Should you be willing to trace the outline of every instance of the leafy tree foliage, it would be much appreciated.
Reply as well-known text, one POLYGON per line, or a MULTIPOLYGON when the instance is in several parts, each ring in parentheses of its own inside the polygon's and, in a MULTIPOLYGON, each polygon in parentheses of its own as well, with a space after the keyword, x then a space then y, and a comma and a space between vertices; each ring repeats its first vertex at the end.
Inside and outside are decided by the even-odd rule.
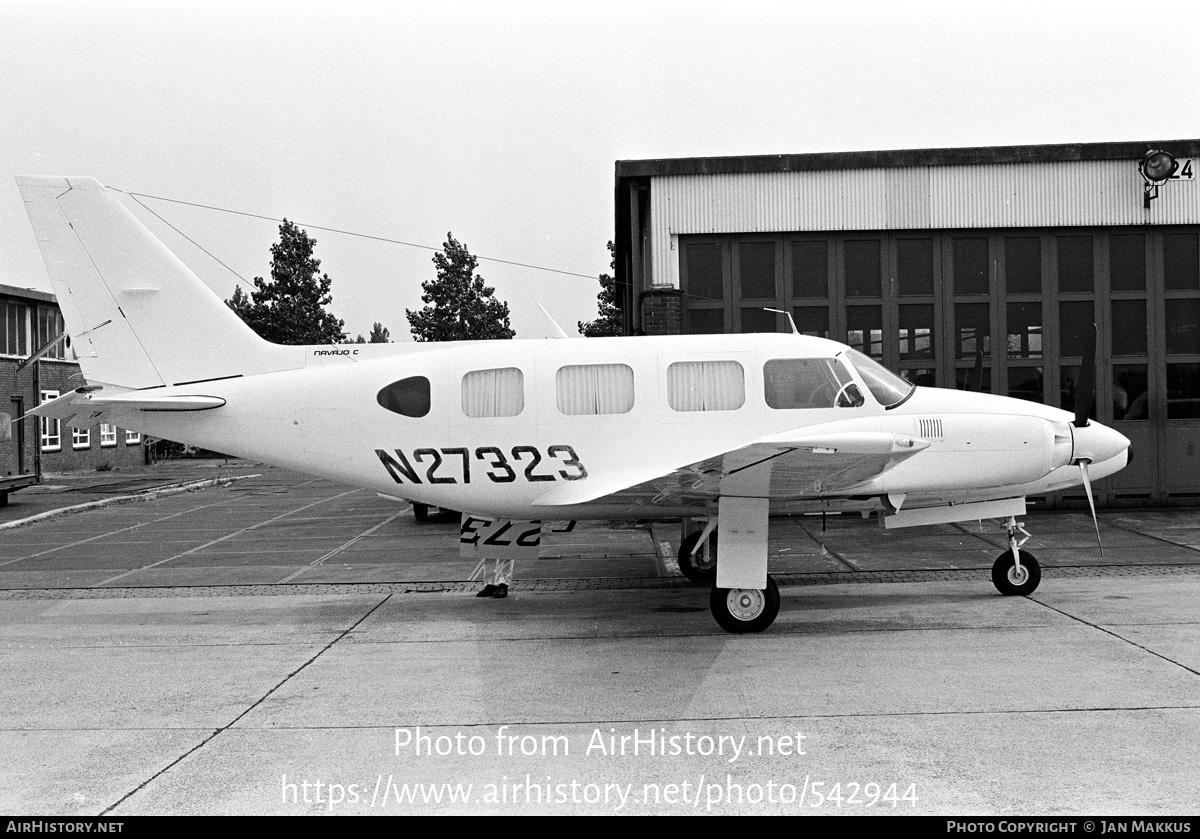
MULTIPOLYGON (((617 297, 615 277, 609 274, 602 274, 599 278, 601 289, 597 296, 599 317, 593 321, 577 323, 579 333, 586 337, 602 337, 621 336, 623 327, 621 311, 617 305, 617 297)), ((615 245, 610 241, 606 244, 610 254, 610 269, 615 270, 615 245)))
POLYGON ((261 277, 254 277, 255 289, 248 296, 239 285, 227 303, 260 337, 278 344, 304 345, 336 343, 344 341, 343 322, 324 309, 331 301, 331 280, 328 275, 320 273, 320 261, 312 255, 316 241, 296 225, 285 219, 279 228, 280 241, 272 246, 271 279, 265 280, 261 277))
POLYGON ((378 322, 374 322, 373 326, 367 343, 386 343, 390 342, 390 334, 388 329, 378 322))
POLYGON ((494 288, 485 286, 483 278, 474 272, 479 261, 449 233, 441 251, 433 256, 437 278, 422 283, 424 308, 405 312, 415 341, 445 341, 513 338, 515 333, 510 326, 509 309, 507 303, 494 297, 494 288))

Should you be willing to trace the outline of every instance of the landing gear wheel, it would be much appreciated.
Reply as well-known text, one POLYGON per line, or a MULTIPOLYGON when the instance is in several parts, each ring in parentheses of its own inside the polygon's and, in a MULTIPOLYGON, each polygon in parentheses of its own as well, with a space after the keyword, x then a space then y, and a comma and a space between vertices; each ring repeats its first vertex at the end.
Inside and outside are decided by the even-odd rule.
POLYGON ((1025 596, 1033 593, 1039 585, 1041 576, 1040 566, 1033 555, 1024 551, 1020 551, 1020 570, 1016 566, 1012 551, 1009 550, 999 556, 993 565, 992 580, 1000 594, 1025 596))
POLYGON ((429 506, 415 502, 411 502, 415 520, 419 522, 427 522, 429 515, 429 506))
POLYGON ((702 546, 693 556, 692 552, 702 535, 702 531, 695 531, 683 539, 678 554, 678 562, 680 570, 687 579, 694 583, 707 586, 713 586, 716 580, 717 546, 717 535, 715 530, 710 536, 707 559, 702 546))
POLYGON ((768 577, 766 590, 748 589, 729 589, 713 587, 710 596, 710 609, 717 622, 726 630, 733 633, 761 632, 770 626, 778 615, 780 604, 780 597, 777 585, 772 578, 768 577))

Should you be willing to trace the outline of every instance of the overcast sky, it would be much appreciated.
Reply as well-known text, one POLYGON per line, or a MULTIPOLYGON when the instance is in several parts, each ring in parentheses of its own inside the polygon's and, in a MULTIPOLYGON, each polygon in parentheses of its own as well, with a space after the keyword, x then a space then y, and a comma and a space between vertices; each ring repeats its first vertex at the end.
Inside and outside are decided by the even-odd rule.
MULTIPOLYGON (((608 270, 607 241, 613 237, 614 162, 627 159, 1200 137, 1200 5, 1193 3, 769 3, 365 2, 37 2, 0 0, 0 284, 50 289, 12 176, 79 174, 125 190, 440 248, 449 231, 481 259, 479 271, 509 305, 519 338, 550 334, 534 302, 541 301, 567 330, 595 315, 596 280, 487 261, 483 256, 593 276, 608 270)), ((333 309, 353 337, 380 320, 396 339, 410 339, 404 309, 419 307, 420 283, 434 276, 431 251, 311 230, 334 293, 333 309)), ((146 205, 240 275, 242 280, 134 203, 130 208, 222 297, 268 271, 276 223, 142 198, 146 205)))

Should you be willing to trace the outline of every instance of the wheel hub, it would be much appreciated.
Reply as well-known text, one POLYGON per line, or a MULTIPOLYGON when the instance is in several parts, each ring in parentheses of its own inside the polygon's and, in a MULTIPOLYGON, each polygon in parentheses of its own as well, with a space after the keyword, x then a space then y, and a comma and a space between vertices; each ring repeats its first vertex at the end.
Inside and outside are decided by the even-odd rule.
POLYGON ((1024 566, 1020 567, 1013 566, 1008 571, 1008 580, 1014 585, 1021 585, 1025 583, 1028 578, 1028 571, 1024 566))
POLYGON ((727 602, 729 613, 738 620, 748 621, 752 620, 761 614, 765 607, 766 600, 763 592, 758 590, 748 590, 734 589, 729 592, 727 602))

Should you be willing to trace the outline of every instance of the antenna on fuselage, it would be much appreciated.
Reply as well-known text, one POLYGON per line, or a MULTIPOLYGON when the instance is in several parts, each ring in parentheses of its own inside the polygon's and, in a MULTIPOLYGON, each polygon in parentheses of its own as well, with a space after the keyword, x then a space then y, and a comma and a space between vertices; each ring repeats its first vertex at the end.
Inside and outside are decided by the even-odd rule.
POLYGON ((782 310, 764 307, 765 311, 773 312, 786 315, 791 326, 792 334, 797 335, 801 334, 797 327, 792 314, 789 312, 782 310))
POLYGON ((553 336, 558 339, 565 339, 570 337, 560 326, 541 303, 535 301, 538 307, 549 321, 557 335, 553 336))

